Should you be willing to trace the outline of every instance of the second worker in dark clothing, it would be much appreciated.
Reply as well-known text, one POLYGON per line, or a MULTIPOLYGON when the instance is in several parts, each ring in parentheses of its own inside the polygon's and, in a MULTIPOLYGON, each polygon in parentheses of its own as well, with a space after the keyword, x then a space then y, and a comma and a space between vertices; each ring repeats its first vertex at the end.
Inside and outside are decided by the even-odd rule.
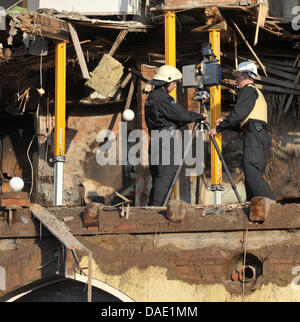
POLYGON ((261 91, 255 87, 253 79, 257 76, 257 69, 254 63, 244 62, 239 65, 235 74, 237 82, 239 88, 237 104, 230 114, 224 119, 218 119, 216 122, 217 127, 210 130, 210 135, 212 136, 225 130, 230 130, 241 131, 244 133, 243 152, 243 160, 245 179, 246 198, 249 202, 253 197, 262 196, 271 199, 275 199, 274 194, 269 185, 264 178, 264 175, 269 158, 271 146, 271 138, 268 132, 267 107, 267 103, 261 91))
POLYGON ((175 67, 169 65, 165 65, 159 68, 151 83, 154 87, 154 90, 150 92, 145 104, 145 119, 150 135, 150 171, 152 179, 152 187, 149 200, 149 205, 158 206, 162 205, 169 189, 176 169, 175 159, 182 158, 176 154, 175 130, 180 127, 192 122, 204 120, 207 118, 207 115, 189 111, 185 109, 180 105, 175 102, 173 98, 169 93, 177 87, 177 81, 182 78, 181 72, 175 67), (160 135, 165 139, 159 139, 157 144, 153 144, 155 135, 160 135))

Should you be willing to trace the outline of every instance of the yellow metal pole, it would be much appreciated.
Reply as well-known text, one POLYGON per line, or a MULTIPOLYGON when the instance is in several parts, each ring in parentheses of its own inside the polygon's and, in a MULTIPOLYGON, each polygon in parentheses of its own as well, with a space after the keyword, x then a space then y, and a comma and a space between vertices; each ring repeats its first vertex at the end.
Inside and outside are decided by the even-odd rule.
MULTIPOLYGON (((170 65, 176 67, 176 17, 175 13, 171 11, 167 11, 164 16, 165 28, 165 64, 170 65)), ((177 199, 179 195, 179 186, 178 182, 176 182, 170 199, 177 199)), ((176 103, 177 100, 177 92, 175 88, 171 93, 169 93, 174 99, 176 103)))
MULTIPOLYGON (((171 12, 172 11, 167 11, 165 14, 165 64, 170 65, 176 67, 176 18, 175 13, 171 12)), ((170 94, 174 99, 176 103, 177 97, 177 93, 175 88, 170 94)))
MULTIPOLYGON (((214 147, 212 141, 211 143, 211 183, 213 191, 215 191, 214 200, 214 204, 221 204, 221 195, 220 186, 222 182, 222 164, 214 147)), ((217 119, 221 117, 221 86, 214 86, 210 88, 211 100, 211 128, 215 127, 215 123, 217 119)), ((221 63, 220 49, 221 45, 220 38, 220 30, 209 30, 209 40, 211 44, 213 52, 218 60, 218 63, 221 63)), ((215 137, 217 144, 222 152, 222 137, 220 132, 215 137)))
POLYGON ((65 109, 66 93, 66 42, 61 42, 56 45, 55 68, 55 131, 54 138, 54 156, 65 156, 65 115, 66 107, 65 109))
POLYGON ((66 95, 66 42, 60 42, 56 44, 55 51, 55 121, 54 144, 54 159, 53 157, 55 175, 54 173, 54 186, 55 190, 54 197, 54 204, 58 206, 62 205, 63 185, 63 177, 64 173, 63 168, 65 160, 65 129, 66 95))

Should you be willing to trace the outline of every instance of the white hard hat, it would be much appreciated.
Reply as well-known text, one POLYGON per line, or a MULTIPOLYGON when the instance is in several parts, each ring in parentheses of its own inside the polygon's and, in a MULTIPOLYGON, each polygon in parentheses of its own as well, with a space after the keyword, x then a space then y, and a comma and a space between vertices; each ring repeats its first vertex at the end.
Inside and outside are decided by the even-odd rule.
POLYGON ((238 67, 235 72, 249 72, 255 76, 258 76, 257 68, 255 64, 251 62, 243 62, 239 64, 238 67))
POLYGON ((153 80, 164 81, 168 83, 172 82, 173 81, 182 79, 182 74, 176 67, 169 65, 164 65, 160 67, 157 72, 153 78, 153 80))

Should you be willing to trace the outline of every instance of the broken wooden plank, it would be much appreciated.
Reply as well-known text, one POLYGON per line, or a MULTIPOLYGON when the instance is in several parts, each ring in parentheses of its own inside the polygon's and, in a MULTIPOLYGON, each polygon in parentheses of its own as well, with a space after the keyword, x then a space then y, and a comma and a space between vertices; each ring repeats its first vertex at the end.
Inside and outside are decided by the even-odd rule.
POLYGON ((80 43, 78 35, 76 30, 72 24, 70 23, 68 23, 68 25, 76 53, 79 63, 83 78, 85 79, 89 79, 90 77, 87 66, 82 49, 80 43))
POLYGON ((88 249, 77 240, 69 230, 65 224, 52 215, 43 207, 37 204, 33 204, 29 207, 34 217, 38 219, 65 247, 69 249, 80 250, 88 251, 88 249))
MULTIPOLYGON (((264 84, 256 83, 255 82, 255 86, 259 89, 263 90, 268 91, 285 94, 293 94, 298 96, 300 95, 300 91, 295 90, 287 88, 280 87, 274 86, 269 86, 264 84)), ((224 77, 228 77, 228 79, 225 78, 229 85, 236 85, 236 81, 232 79, 232 75, 224 72, 224 74, 223 72, 224 77)))
POLYGON ((231 19, 230 20, 238 32, 242 39, 245 43, 249 49, 256 59, 259 65, 262 69, 265 75, 268 76, 266 70, 265 66, 263 64, 255 52, 246 38, 236 23, 231 19))
POLYGON ((268 4, 265 2, 259 4, 258 16, 257 23, 256 31, 255 35, 254 44, 255 47, 258 41, 258 37, 259 29, 261 27, 263 28, 265 24, 266 19, 268 14, 269 8, 268 4))
POLYGON ((300 85, 297 84, 296 81, 293 83, 289 81, 282 80, 270 77, 258 76, 257 75, 256 80, 262 81, 262 82, 278 86, 283 87, 284 87, 296 90, 300 90, 300 85))
POLYGON ((111 49, 109 53, 110 56, 113 56, 116 51, 119 47, 122 42, 126 36, 128 32, 128 29, 123 29, 118 35, 118 36, 111 49))
POLYGON ((133 75, 130 86, 129 92, 128 94, 126 103, 124 111, 125 110, 126 110, 130 108, 130 106, 132 99, 134 91, 135 85, 136 76, 134 75, 133 75))
POLYGON ((217 22, 212 24, 199 27, 192 29, 191 32, 207 32, 207 31, 216 29, 220 30, 227 31, 227 24, 225 20, 221 22, 217 22))
POLYGON ((120 84, 119 87, 121 88, 125 88, 130 80, 131 80, 132 76, 132 74, 130 71, 125 78, 120 84))
POLYGON ((238 67, 238 58, 237 45, 237 41, 236 32, 234 32, 234 53, 235 65, 235 69, 239 68, 238 67))

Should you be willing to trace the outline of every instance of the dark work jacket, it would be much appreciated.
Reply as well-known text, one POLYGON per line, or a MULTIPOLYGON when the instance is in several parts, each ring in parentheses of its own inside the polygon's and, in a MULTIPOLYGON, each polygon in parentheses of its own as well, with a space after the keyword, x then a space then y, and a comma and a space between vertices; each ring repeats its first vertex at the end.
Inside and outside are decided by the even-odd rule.
POLYGON ((246 85, 238 91, 238 97, 237 102, 234 108, 230 113, 216 129, 218 133, 226 130, 241 131, 240 124, 251 112, 255 105, 258 95, 256 89, 251 86, 246 85))
POLYGON ((145 104, 145 119, 147 126, 150 130, 157 130, 172 127, 179 127, 192 122, 204 120, 203 115, 198 113, 189 111, 185 109, 179 104, 175 103, 175 102, 172 96, 168 94, 165 90, 161 88, 157 88, 150 92, 145 104))

